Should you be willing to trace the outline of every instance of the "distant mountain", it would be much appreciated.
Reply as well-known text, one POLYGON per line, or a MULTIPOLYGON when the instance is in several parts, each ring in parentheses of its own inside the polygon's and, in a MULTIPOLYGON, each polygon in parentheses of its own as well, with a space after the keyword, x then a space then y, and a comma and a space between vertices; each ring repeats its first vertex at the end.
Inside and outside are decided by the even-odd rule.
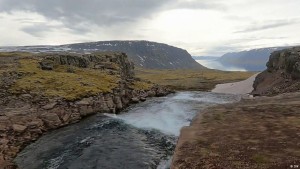
POLYGON ((269 59, 270 54, 275 51, 285 49, 289 47, 272 47, 270 48, 264 48, 256 49, 245 51, 229 53, 225 54, 221 57, 219 59, 220 63, 226 66, 232 66, 242 68, 249 71, 261 71, 267 69, 266 64, 269 59))
POLYGON ((220 58, 216 56, 192 56, 193 59, 198 60, 214 60, 220 58))
POLYGON ((205 69, 205 67, 196 62, 187 51, 176 47, 171 46, 166 44, 146 41, 101 41, 97 42, 80 43, 63 45, 55 46, 33 46, 11 47, 0 47, 0 51, 17 51, 40 52, 67 52, 84 53, 88 53, 98 51, 114 51, 123 52, 127 54, 130 60, 134 62, 136 66, 152 69, 205 69))

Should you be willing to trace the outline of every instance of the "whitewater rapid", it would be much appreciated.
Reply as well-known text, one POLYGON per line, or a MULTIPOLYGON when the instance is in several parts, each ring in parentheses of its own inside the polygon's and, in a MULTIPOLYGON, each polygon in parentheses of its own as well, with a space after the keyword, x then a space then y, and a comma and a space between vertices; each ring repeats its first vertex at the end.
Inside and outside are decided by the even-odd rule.
POLYGON ((181 92, 165 97, 149 99, 145 102, 132 106, 122 112, 118 115, 98 115, 90 117, 76 124, 65 127, 54 131, 47 134, 34 143, 25 148, 18 156, 15 160, 19 167, 25 169, 63 169, 67 168, 78 169, 85 168, 114 169, 125 168, 132 169, 155 168, 164 169, 168 168, 175 147, 176 141, 180 133, 180 129, 184 126, 188 126, 195 115, 203 109, 213 105, 238 101, 241 98, 237 95, 223 94, 205 92, 181 92))

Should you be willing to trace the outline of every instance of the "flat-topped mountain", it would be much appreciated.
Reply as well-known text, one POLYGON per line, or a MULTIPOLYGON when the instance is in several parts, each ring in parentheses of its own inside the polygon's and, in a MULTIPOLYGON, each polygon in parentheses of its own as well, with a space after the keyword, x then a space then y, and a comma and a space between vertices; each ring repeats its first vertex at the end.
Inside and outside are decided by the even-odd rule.
POLYGON ((262 71, 266 69, 266 63, 268 60, 271 53, 275 51, 280 50, 287 48, 288 47, 269 47, 271 48, 266 48, 254 49, 245 51, 228 53, 224 54, 219 60, 222 65, 227 66, 232 66, 245 69, 245 70, 252 71, 262 71))
POLYGON ((101 41, 97 42, 80 43, 63 45, 55 46, 34 46, 12 47, 0 47, 0 51, 15 51, 38 52, 63 52, 87 53, 91 53, 97 51, 106 51, 123 52, 127 54, 130 60, 134 62, 135 66, 151 69, 204 69, 205 67, 196 62, 192 57, 186 50, 165 44, 147 41, 101 41))

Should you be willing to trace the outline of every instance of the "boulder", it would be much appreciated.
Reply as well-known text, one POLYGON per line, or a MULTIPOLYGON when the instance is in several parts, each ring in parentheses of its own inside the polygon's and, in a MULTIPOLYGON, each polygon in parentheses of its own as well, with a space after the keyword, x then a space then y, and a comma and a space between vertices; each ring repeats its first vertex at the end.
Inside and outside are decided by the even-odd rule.
POLYGON ((75 103, 77 105, 91 105, 93 102, 92 98, 85 98, 75 103))
POLYGON ((91 106, 83 105, 79 107, 79 112, 82 117, 84 117, 95 113, 95 111, 91 106))
POLYGON ((13 124, 12 127, 15 132, 20 133, 21 133, 25 131, 27 127, 23 125, 15 124, 13 124))
POLYGON ((140 100, 141 101, 143 102, 147 100, 146 99, 145 97, 141 97, 140 100))
POLYGON ((44 60, 39 63, 40 64, 40 68, 43 70, 53 70, 54 67, 53 62, 54 61, 48 60, 44 60))
POLYGON ((53 113, 45 112, 47 113, 44 113, 39 117, 43 120, 47 127, 49 127, 51 129, 57 128, 57 127, 61 126, 62 123, 57 114, 53 113))
POLYGON ((57 104, 57 102, 52 102, 50 103, 49 103, 41 108, 44 108, 42 109, 48 110, 53 109, 57 104))
POLYGON ((134 97, 131 99, 132 103, 139 103, 140 99, 136 97, 134 97))
POLYGON ((147 92, 147 95, 150 97, 154 97, 156 94, 156 92, 151 90, 147 92))

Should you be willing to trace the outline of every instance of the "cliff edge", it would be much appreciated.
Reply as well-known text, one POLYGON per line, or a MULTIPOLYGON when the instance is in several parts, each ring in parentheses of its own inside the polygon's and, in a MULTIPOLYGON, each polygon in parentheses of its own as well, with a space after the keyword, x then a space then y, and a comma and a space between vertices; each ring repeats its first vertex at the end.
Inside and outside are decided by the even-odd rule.
POLYGON ((133 64, 129 61, 125 53, 111 52, 106 52, 87 54, 57 53, 56 54, 46 53, 38 54, 9 52, 11 53, 0 53, 0 128, 0 168, 13 168, 17 167, 11 162, 17 153, 21 150, 28 144, 37 139, 45 132, 70 124, 77 122, 87 116, 97 113, 117 113, 127 107, 131 104, 145 101, 147 97, 164 96, 171 92, 166 88, 146 81, 142 81, 135 77, 133 64))
POLYGON ((279 94, 284 93, 300 91, 300 47, 295 47, 293 48, 276 51, 272 53, 269 60, 267 64, 267 70, 266 70, 258 75, 253 85, 254 89, 252 93, 254 95, 265 95, 270 96, 279 94))

